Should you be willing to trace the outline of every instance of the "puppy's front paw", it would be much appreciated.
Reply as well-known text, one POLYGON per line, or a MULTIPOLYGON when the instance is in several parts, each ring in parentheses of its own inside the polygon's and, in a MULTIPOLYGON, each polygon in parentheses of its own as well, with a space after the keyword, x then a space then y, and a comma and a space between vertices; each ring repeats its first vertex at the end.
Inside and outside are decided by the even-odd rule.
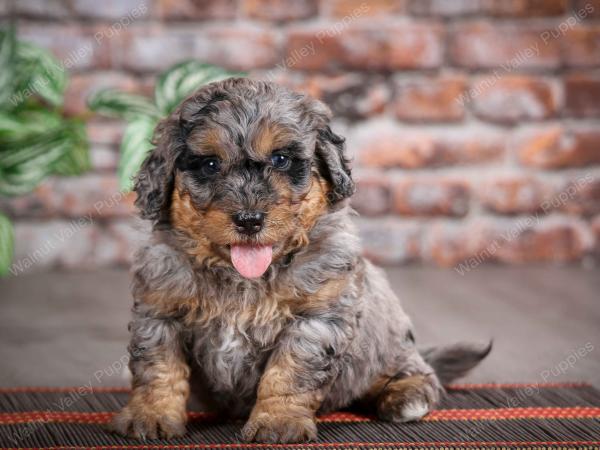
POLYGON ((247 442, 276 443, 301 443, 316 439, 317 433, 316 425, 313 418, 309 415, 289 413, 279 411, 275 412, 260 411, 256 408, 242 430, 242 439, 247 442))
POLYGON ((394 422, 409 422, 419 420, 432 410, 439 399, 441 388, 435 376, 415 375, 410 377, 393 381, 389 383, 380 395, 377 401, 377 410, 379 418, 394 422))
POLYGON ((149 439, 165 438, 168 439, 173 437, 182 436, 186 430, 186 423, 185 412, 170 415, 163 412, 155 411, 151 408, 128 405, 122 409, 122 411, 115 416, 109 426, 109 429, 123 436, 144 440, 149 439))

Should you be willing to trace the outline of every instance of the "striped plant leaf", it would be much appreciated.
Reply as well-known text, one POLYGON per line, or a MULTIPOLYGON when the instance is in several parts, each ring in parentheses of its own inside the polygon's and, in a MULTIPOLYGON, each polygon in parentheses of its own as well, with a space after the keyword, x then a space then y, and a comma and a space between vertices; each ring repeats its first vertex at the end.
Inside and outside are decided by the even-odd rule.
POLYGON ((141 117, 128 124, 121 143, 121 156, 118 169, 118 176, 121 189, 125 192, 130 191, 133 185, 133 178, 137 173, 146 157, 153 146, 151 142, 157 121, 146 117, 141 117))
POLYGON ((49 175, 49 168, 42 166, 35 166, 25 171, 16 170, 18 171, 5 172, 0 170, 0 195, 9 196, 17 196, 26 194, 34 190, 41 181, 49 175))
POLYGON ((201 63, 196 61, 187 61, 176 65, 161 75, 158 80, 155 89, 155 98, 156 104, 160 112, 164 115, 169 115, 179 103, 201 86, 206 84, 235 76, 241 76, 244 74, 230 72, 224 69, 208 64, 201 63))
POLYGON ((120 118, 129 121, 135 120, 139 117, 153 117, 158 118, 159 114, 154 104, 148 99, 144 97, 111 89, 104 89, 92 95, 87 102, 89 108, 93 111, 106 116, 116 118, 120 118))
POLYGON ((0 159, 0 171, 1 175, 0 184, 0 194, 8 196, 22 195, 31 191, 45 178, 52 173, 67 174, 76 174, 87 168, 87 158, 82 163, 78 160, 73 161, 73 158, 82 159, 81 155, 74 155, 75 152, 84 152, 87 156, 87 147, 85 143, 81 144, 81 139, 75 140, 73 131, 64 128, 42 136, 34 145, 17 147, 18 151, 10 153, 11 158, 0 159))
POLYGON ((30 43, 22 42, 18 42, 16 50, 17 60, 16 67, 20 80, 17 88, 18 90, 13 97, 15 103, 19 103, 34 95, 38 96, 45 100, 53 106, 62 106, 64 99, 64 93, 68 80, 67 73, 64 66, 48 51, 30 43))
POLYGON ((13 256, 14 248, 14 231, 10 220, 4 215, 0 214, 0 276, 4 276, 8 274, 13 256))
POLYGON ((91 163, 89 155, 89 146, 86 133, 85 124, 82 122, 73 120, 68 123, 69 127, 66 134, 68 145, 68 151, 59 159, 53 164, 53 173, 60 175, 71 176, 80 174, 91 168, 91 163))
POLYGON ((15 32, 13 27, 8 28, 10 29, 0 31, 0 66, 3 70, 0 70, 0 110, 10 109, 10 99, 14 92, 16 81, 14 59, 15 61, 16 45, 15 32))

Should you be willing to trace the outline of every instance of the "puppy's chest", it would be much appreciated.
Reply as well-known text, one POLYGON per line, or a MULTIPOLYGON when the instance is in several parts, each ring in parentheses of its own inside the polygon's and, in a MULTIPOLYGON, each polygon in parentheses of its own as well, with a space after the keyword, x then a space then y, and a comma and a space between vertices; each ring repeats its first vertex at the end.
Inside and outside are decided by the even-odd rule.
POLYGON ((269 321, 252 310, 241 308, 226 308, 217 316, 205 323, 199 323, 194 329, 194 356, 212 390, 223 393, 235 393, 241 396, 253 393, 271 352, 288 321, 287 317, 283 314, 277 314, 277 310, 273 310, 269 321))

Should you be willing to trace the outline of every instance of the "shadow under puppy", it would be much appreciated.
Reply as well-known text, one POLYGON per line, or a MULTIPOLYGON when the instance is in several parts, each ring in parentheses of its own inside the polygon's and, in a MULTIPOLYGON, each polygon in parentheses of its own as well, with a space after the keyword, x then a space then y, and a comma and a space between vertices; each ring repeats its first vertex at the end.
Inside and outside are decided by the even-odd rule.
POLYGON ((185 433, 186 403, 192 389, 225 415, 248 418, 241 435, 247 441, 290 443, 316 438, 315 414, 361 401, 373 407, 381 419, 402 422, 419 419, 434 407, 443 391, 442 384, 462 375, 486 356, 490 347, 459 344, 421 354, 415 346, 410 321, 381 271, 362 257, 347 201, 354 189, 342 139, 329 129, 330 111, 320 102, 271 83, 239 78, 213 83, 198 90, 156 128, 156 147, 144 163, 135 183, 138 209, 152 225, 150 240, 136 252, 133 268, 134 318, 130 324, 132 392, 128 405, 116 416, 111 427, 121 434, 139 438, 171 437, 185 433))

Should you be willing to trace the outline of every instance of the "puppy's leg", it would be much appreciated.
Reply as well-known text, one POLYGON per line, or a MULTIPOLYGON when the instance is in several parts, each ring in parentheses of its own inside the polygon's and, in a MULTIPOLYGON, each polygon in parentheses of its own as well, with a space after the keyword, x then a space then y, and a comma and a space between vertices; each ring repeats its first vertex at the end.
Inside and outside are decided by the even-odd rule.
POLYGON ((396 422, 406 422, 415 421, 420 419, 433 409, 439 400, 441 389, 439 383, 435 374, 417 374, 406 377, 390 380, 383 389, 376 401, 377 413, 380 419, 396 422))
POLYGON ((299 321, 288 328, 270 358, 259 384, 256 403, 247 422, 242 431, 243 440, 273 443, 297 443, 315 439, 317 432, 315 421, 315 414, 329 389, 338 369, 339 354, 347 338, 341 328, 332 321, 311 318, 299 321))
POLYGON ((410 363, 394 377, 381 377, 375 382, 368 395, 375 404, 378 417, 384 420, 396 422, 406 422, 419 420, 434 408, 440 398, 443 389, 436 375, 431 367, 423 361, 420 355, 416 353, 410 357, 410 363))
POLYGON ((130 347, 130 368, 133 375, 131 396, 127 406, 114 418, 110 428, 122 435, 141 439, 162 437, 167 438, 181 435, 185 432, 186 418, 186 402, 189 395, 189 369, 186 363, 182 347, 180 326, 177 322, 147 317, 136 317, 130 325, 132 335, 130 347))

